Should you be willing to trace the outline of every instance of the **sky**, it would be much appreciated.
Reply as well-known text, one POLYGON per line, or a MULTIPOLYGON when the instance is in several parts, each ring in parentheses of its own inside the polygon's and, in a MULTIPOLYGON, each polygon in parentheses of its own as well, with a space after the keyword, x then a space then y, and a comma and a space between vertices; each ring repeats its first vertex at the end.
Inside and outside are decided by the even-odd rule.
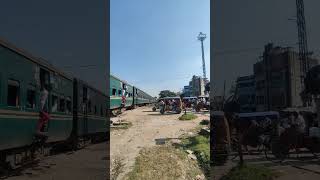
MULTIPOLYGON (((248 75, 253 74, 253 64, 257 62, 262 54, 264 49, 264 45, 270 42, 274 42, 274 46, 291 46, 298 50, 297 46, 298 38, 296 25, 295 21, 287 20, 295 18, 296 10, 295 0, 270 0, 266 1, 246 0, 239 1, 233 0, 224 0, 222 1, 214 1, 212 12, 213 14, 213 23, 211 24, 214 33, 212 35, 213 39, 212 43, 213 53, 211 60, 213 67, 211 77, 214 88, 215 94, 220 95, 223 93, 223 84, 226 79, 226 84, 227 94, 229 88, 238 76, 248 75)), ((314 51, 315 57, 319 58, 320 51, 320 25, 318 22, 320 15, 319 6, 320 8, 320 1, 304 1, 305 7, 305 16, 307 28, 308 44, 310 51, 314 51)))
POLYGON ((110 30, 110 70, 112 74, 126 81, 130 84, 134 85, 153 96, 157 96, 161 90, 181 91, 183 87, 188 84, 193 75, 202 75, 202 66, 201 43, 196 39, 200 31, 204 33, 208 36, 204 43, 204 47, 207 76, 210 80, 210 0, 114 0, 110 0, 111 9, 110 30))
POLYGON ((29 52, 37 57, 41 57, 60 69, 74 76, 86 81, 91 85, 100 90, 106 92, 107 63, 106 48, 106 16, 107 12, 106 8, 105 1, 69 0, 56 0, 52 1, 34 0, 12 0, 1 2, 0 11, 0 37, 10 42, 16 46, 29 52))

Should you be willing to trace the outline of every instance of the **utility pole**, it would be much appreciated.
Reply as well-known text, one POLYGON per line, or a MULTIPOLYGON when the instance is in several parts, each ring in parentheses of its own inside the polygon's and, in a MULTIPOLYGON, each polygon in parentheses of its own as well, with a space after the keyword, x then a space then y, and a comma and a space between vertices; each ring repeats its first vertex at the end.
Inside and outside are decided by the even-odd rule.
MULTIPOLYGON (((304 79, 308 70, 309 70, 308 54, 307 35, 306 30, 306 26, 304 12, 304 4, 303 0, 296 0, 296 8, 297 18, 296 23, 297 21, 298 35, 299 53, 300 65, 301 87, 302 91, 303 91, 305 87, 304 84, 304 79)), ((303 106, 307 106, 307 104, 304 99, 305 95, 303 94, 302 96, 303 106)))
POLYGON ((201 32, 200 32, 198 36, 198 40, 202 41, 201 42, 202 54, 202 62, 203 74, 203 78, 206 79, 206 70, 205 65, 204 50, 203 42, 206 38, 206 34, 205 34, 201 32))

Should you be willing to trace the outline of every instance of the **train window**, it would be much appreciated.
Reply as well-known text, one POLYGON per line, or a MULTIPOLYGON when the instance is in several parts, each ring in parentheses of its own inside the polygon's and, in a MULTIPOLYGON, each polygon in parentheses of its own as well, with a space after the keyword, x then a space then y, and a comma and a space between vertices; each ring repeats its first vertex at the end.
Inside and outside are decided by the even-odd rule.
POLYGON ((101 104, 100 109, 100 115, 103 116, 103 109, 101 104))
POLYGON ((97 106, 95 104, 94 109, 94 114, 97 114, 97 106))
POLYGON ((26 107, 29 108, 34 109, 35 107, 36 98, 36 94, 34 89, 28 89, 27 92, 27 102, 26 107))
POLYGON ((85 87, 83 87, 83 101, 85 102, 87 100, 87 96, 88 92, 87 94, 87 88, 85 87))
POLYGON ((58 97, 54 95, 52 95, 52 101, 51 112, 57 112, 58 108, 58 97))
POLYGON ((88 112, 91 113, 91 101, 89 99, 88 106, 88 112))
POLYGON ((122 91, 120 90, 118 90, 118 95, 121 96, 122 95, 122 91))
POLYGON ((64 98, 60 98, 59 101, 59 111, 61 112, 65 112, 66 111, 65 104, 65 99, 64 98))
POLYGON ((116 96, 116 89, 112 89, 112 95, 115 96, 116 96))
POLYGON ((7 105, 9 106, 18 107, 19 105, 19 100, 20 98, 19 94, 20 90, 20 85, 18 81, 10 80, 8 80, 8 86, 7 105))
POLYGON ((71 100, 69 98, 66 102, 66 110, 68 111, 66 111, 68 114, 72 112, 71 104, 71 100))

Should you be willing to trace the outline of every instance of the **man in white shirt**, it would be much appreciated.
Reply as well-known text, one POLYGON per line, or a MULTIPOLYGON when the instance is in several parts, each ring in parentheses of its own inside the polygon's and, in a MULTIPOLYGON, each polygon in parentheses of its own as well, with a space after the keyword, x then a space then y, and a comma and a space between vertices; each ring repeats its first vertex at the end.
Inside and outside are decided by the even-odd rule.
POLYGON ((292 124, 295 125, 298 131, 298 132, 303 133, 305 133, 305 129, 306 125, 304 118, 297 112, 293 112, 293 120, 292 124))

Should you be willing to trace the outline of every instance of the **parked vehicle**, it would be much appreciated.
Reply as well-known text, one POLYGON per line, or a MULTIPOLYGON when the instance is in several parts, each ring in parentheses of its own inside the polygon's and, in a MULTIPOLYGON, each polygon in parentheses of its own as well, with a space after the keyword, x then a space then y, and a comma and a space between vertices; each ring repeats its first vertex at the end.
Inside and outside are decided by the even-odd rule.
POLYGON ((160 113, 163 114, 166 112, 177 112, 175 113, 180 114, 182 110, 182 102, 180 97, 166 97, 161 99, 164 101, 164 107, 163 105, 160 109, 160 113), (174 101, 176 103, 171 103, 174 101))
POLYGON ((268 111, 266 112, 241 113, 237 114, 237 118, 232 126, 235 127, 238 131, 237 133, 241 134, 242 138, 241 141, 241 145, 245 146, 248 151, 247 146, 256 147, 262 147, 262 146, 266 156, 267 151, 271 149, 271 140, 278 136, 279 113, 275 111, 268 111))
POLYGON ((297 128, 294 124, 290 124, 286 127, 284 129, 279 135, 277 139, 272 142, 272 153, 276 158, 280 160, 284 160, 289 155, 289 151, 295 149, 297 153, 299 148, 304 148, 308 149, 311 153, 315 154, 316 153, 320 153, 320 136, 319 138, 320 131, 319 127, 313 125, 317 125, 316 116, 316 112, 314 109, 301 107, 302 108, 288 108, 281 111, 284 112, 288 115, 292 113, 296 112, 301 115, 302 115, 306 123, 306 127, 304 133, 300 133, 297 128))
POLYGON ((154 106, 152 108, 153 111, 157 111, 155 110, 160 109, 161 105, 160 104, 161 101, 163 101, 163 98, 159 98, 161 99, 158 99, 156 103, 154 103, 154 106))
POLYGON ((185 108, 192 108, 193 103, 197 101, 198 98, 196 97, 183 97, 183 99, 182 100, 185 108))
POLYGON ((200 96, 197 98, 197 101, 198 99, 197 104, 195 108, 197 112, 202 111, 200 110, 205 109, 209 110, 210 104, 209 100, 209 96, 200 96))

